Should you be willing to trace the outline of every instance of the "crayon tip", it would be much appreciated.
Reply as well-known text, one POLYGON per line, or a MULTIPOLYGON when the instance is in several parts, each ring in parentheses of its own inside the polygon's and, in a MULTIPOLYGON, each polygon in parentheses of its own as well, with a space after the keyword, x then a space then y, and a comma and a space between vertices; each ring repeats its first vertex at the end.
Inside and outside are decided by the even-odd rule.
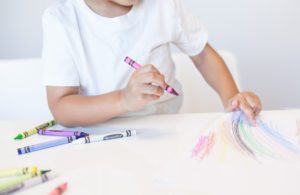
POLYGON ((167 91, 172 94, 176 96, 179 96, 179 94, 175 91, 176 90, 170 87, 166 89, 168 90, 167 91))
POLYGON ((76 140, 84 137, 89 136, 89 134, 82 132, 81 131, 80 135, 74 137, 76 137, 76 140))
POLYGON ((22 134, 18 134, 14 139, 16 140, 20 140, 24 138, 23 137, 22 134))
POLYGON ((172 93, 174 95, 179 96, 179 95, 174 89, 169 93, 172 93))
POLYGON ((84 132, 81 133, 81 134, 83 137, 88 136, 89 136, 89 134, 84 132))
POLYGON ((179 94, 174 90, 176 89, 174 89, 168 85, 167 85, 165 89, 165 90, 171 94, 176 95, 174 96, 179 96, 179 94))
POLYGON ((48 172, 51 172, 51 170, 41 170, 41 174, 44 174, 48 172))

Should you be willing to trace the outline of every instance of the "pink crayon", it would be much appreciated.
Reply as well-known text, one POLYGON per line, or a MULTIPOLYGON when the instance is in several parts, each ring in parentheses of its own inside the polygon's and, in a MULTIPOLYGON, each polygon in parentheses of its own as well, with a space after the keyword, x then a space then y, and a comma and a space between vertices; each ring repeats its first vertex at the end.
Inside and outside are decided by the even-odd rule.
POLYGON ((58 186, 49 193, 49 195, 61 195, 62 194, 67 190, 68 184, 67 182, 64 183, 58 186))
MULTIPOLYGON (((141 65, 134 61, 134 60, 127 56, 124 61, 129 65, 135 69, 139 69, 141 66, 141 65)), ((169 93, 177 96, 179 95, 176 91, 175 89, 168 85, 167 85, 165 89, 165 91, 169 92, 169 93)))

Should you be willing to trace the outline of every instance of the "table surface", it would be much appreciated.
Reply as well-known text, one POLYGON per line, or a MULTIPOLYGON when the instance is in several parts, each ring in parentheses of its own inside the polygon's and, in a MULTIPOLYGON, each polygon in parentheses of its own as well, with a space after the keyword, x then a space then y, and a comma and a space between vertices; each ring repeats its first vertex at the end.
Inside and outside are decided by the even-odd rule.
MULTIPOLYGON (((257 162, 251 159, 237 157, 220 162, 216 162, 205 160, 201 161, 191 157, 191 152, 200 135, 216 120, 224 115, 224 113, 209 113, 203 114, 156 115, 136 118, 121 118, 111 120, 103 124, 87 128, 83 128, 85 132, 98 134, 130 129, 138 131, 135 137, 89 144, 79 145, 69 144, 19 156, 16 149, 23 146, 39 143, 58 138, 36 135, 20 141, 16 141, 12 138, 21 131, 31 128, 44 121, 0 121, 0 150, 1 154, 0 169, 12 167, 35 166, 46 169, 51 169, 60 176, 48 182, 20 192, 17 194, 46 194, 59 184, 65 181, 69 182, 69 188, 65 194, 169 194, 277 194, 286 194, 293 195, 300 194, 299 182, 300 172, 300 161, 290 162, 275 160, 266 164, 257 162)), ((282 110, 280 111, 265 111, 261 113, 261 117, 266 120, 271 120, 275 123, 282 133, 296 137, 297 131, 296 120, 300 118, 300 110, 282 110)))

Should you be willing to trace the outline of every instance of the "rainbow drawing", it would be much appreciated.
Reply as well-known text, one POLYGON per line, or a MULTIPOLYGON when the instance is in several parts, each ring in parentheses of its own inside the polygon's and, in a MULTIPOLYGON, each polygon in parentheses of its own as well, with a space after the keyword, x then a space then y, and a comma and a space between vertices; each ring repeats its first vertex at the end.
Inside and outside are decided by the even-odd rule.
POLYGON ((253 126, 249 124, 247 119, 241 111, 236 111, 217 121, 205 134, 201 135, 192 151, 192 157, 202 160, 206 158, 215 150, 219 149, 219 159, 224 160, 229 149, 233 149, 244 155, 256 160, 259 160, 265 157, 274 159, 295 158, 300 159, 300 146, 290 141, 281 134, 277 130, 261 120, 262 119, 257 119, 257 125, 253 126), (220 147, 216 147, 217 144, 220 147))

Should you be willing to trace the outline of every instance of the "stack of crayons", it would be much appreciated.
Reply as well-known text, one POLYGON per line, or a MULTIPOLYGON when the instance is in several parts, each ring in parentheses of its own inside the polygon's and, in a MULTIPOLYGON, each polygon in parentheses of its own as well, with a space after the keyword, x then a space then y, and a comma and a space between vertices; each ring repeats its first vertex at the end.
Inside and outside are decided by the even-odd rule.
POLYGON ((0 194, 7 194, 15 192, 46 182, 56 176, 49 172, 52 170, 40 170, 39 171, 37 167, 25 167, 23 168, 16 168, 0 170, 0 178, 6 178, 1 180, 0 185, 0 194))
POLYGON ((34 128, 19 134, 13 139, 17 140, 21 140, 35 134, 43 135, 48 136, 52 136, 63 137, 61 138, 56 140, 45 142, 39 144, 31 145, 23 147, 17 149, 18 155, 21 155, 41 150, 48 148, 55 147, 61 145, 67 144, 72 142, 74 144, 82 144, 102 141, 120 138, 128 137, 136 135, 136 131, 129 130, 102 135, 90 135, 87 133, 80 131, 58 130, 56 130, 46 129, 53 126, 57 123, 53 120, 46 123, 40 125, 34 128))
MULTIPOLYGON (((17 140, 21 140, 26 138, 32 135, 36 134, 44 136, 53 136, 62 137, 59 139, 19 148, 18 147, 17 151, 19 155, 25 154, 36 151, 42 150, 48 148, 70 143, 75 144, 84 144, 103 141, 134 136, 136 135, 136 132, 132 130, 129 130, 112 133, 101 135, 90 135, 87 133, 80 131, 58 130, 46 129, 53 126, 57 123, 53 120, 46 123, 40 125, 34 128, 19 134, 13 139, 17 140)), ((50 170, 42 170, 40 171, 35 167, 30 168, 26 167, 27 168, 12 169, 0 170, 0 177, 14 177, 0 183, 0 194, 9 194, 38 184, 43 183, 54 177, 51 173, 49 175, 50 170)), ((49 195, 59 195, 63 193, 67 188, 68 183, 63 183, 55 188, 49 195)))
POLYGON ((63 138, 59 139, 42 143, 23 147, 22 148, 18 148, 17 151, 19 155, 25 154, 36 151, 65 144, 71 143, 72 141, 89 135, 89 134, 83 132, 77 131, 52 130, 46 128, 53 127, 56 123, 56 121, 52 120, 48 122, 37 126, 32 129, 25 131, 24 132, 17 135, 14 139, 17 140, 21 140, 26 138, 32 135, 36 134, 50 136, 56 136, 61 137, 63 138))
MULTIPOLYGON (((22 190, 30 188, 46 182, 56 177, 57 177, 57 175, 52 173, 51 170, 40 170, 39 171, 37 167, 26 167, 22 168, 16 168, 6 169, 0 170, 0 178, 5 178, 5 180, 1 180, 0 185, 0 195, 9 194, 21 191, 22 190)), ((49 194, 50 195, 60 195, 67 190, 67 186, 68 184, 66 182, 62 184, 53 189, 49 194)))

